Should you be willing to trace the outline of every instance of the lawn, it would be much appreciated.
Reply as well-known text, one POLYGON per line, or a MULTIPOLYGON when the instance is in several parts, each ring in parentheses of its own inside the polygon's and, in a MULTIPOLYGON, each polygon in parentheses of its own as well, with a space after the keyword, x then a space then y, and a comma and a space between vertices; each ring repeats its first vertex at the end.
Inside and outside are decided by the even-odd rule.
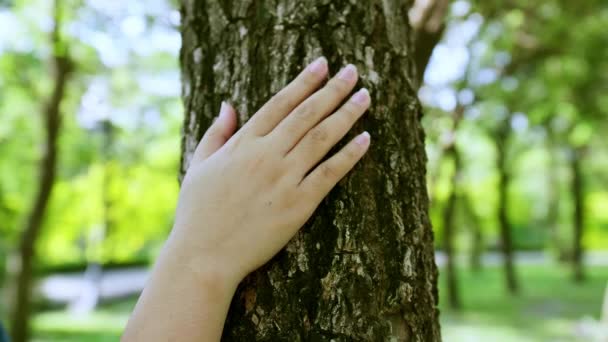
MULTIPOLYGON (((464 269, 460 273, 460 285, 464 308, 462 312, 458 313, 445 309, 443 305, 446 302, 440 290, 441 321, 444 340, 448 342, 490 341, 497 342, 516 341, 520 342, 537 341, 589 341, 588 337, 576 339, 575 331, 581 320, 586 317, 598 319, 604 291, 608 277, 608 267, 588 268, 589 277, 586 283, 579 285, 571 283, 568 269, 557 266, 523 266, 518 268, 522 287, 522 294, 517 297, 507 296, 503 284, 503 278, 499 268, 488 268, 476 274, 464 269)), ((38 313, 34 319, 35 341, 117 341, 135 302, 135 297, 126 300, 103 305, 93 313, 76 317, 68 314, 64 311, 50 311, 38 313)), ((440 289, 444 279, 440 278, 440 289)))
MULTIPOLYGON (((454 312, 445 308, 445 291, 440 291, 441 322, 444 340, 451 342, 488 341, 499 342, 516 341, 520 342, 535 341, 590 341, 589 337, 577 336, 577 331, 584 325, 583 320, 597 320, 600 315, 604 291, 608 280, 608 267, 600 267, 588 268, 588 280, 579 286, 571 281, 569 269, 559 266, 526 266, 517 268, 521 281, 521 294, 515 297, 507 295, 502 274, 498 268, 489 268, 477 274, 464 270, 460 271, 460 289, 462 294, 463 308, 462 312, 454 312)), ((444 280, 440 275, 440 289, 444 287, 444 280)))

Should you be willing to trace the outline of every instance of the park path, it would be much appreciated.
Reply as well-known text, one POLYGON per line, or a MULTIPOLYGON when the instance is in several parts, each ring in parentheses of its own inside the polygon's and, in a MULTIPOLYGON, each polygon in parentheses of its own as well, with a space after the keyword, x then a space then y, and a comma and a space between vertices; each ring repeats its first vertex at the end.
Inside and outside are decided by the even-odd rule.
MULTIPOLYGON (((93 310, 98 303, 135 295, 139 294, 143 288, 148 277, 149 271, 146 267, 116 269, 104 271, 100 269, 93 272, 86 272, 63 274, 55 274, 44 277, 37 283, 36 292, 43 300, 56 304, 67 304, 70 311, 85 312, 93 310)), ((548 265, 554 263, 554 259, 550 254, 539 252, 517 252, 515 256, 517 265, 548 265)), ((608 266, 608 252, 593 252, 587 254, 585 258, 585 265, 608 266)), ((500 253, 485 253, 482 259, 483 265, 489 266, 501 264, 502 259, 500 253)), ((446 257, 444 253, 436 252, 436 262, 441 268, 445 263, 446 257)), ((466 264, 466 256, 461 254, 458 258, 459 263, 466 264)))

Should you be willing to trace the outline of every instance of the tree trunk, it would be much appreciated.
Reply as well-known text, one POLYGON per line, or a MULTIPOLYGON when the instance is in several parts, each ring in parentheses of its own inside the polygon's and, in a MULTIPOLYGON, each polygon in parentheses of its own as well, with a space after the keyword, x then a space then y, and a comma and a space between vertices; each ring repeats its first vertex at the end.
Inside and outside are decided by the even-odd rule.
POLYGON ((454 244, 455 227, 454 225, 455 211, 457 199, 457 191, 460 163, 458 153, 455 146, 451 146, 447 151, 447 155, 451 155, 454 162, 454 173, 452 177, 451 191, 448 197, 447 203, 444 209, 443 216, 443 243, 447 259, 446 268, 447 295, 450 308, 457 310, 461 308, 461 302, 458 289, 458 285, 457 272, 455 263, 454 244))
POLYGON ((463 194, 461 201, 464 211, 469 219, 471 228, 471 248, 469 260, 471 270, 478 273, 482 267, 482 258, 484 250, 484 246, 483 235, 480 221, 474 209, 470 198, 467 194, 463 194))
POLYGON ((583 253, 582 243, 584 222, 584 188, 582 170, 581 168, 582 156, 584 148, 572 148, 570 161, 571 177, 571 190, 574 204, 573 221, 573 235, 572 258, 573 274, 575 282, 582 282, 585 277, 582 263, 583 253))
POLYGON ((425 71, 434 49, 441 39, 445 28, 445 17, 449 7, 449 0, 414 0, 414 4, 412 8, 409 12, 409 18, 412 26, 415 30, 415 37, 414 62, 417 70, 416 79, 416 84, 421 85, 423 80, 425 71))
POLYGON ((455 225, 454 226, 456 204, 460 191, 460 182, 462 165, 461 158, 456 143, 456 133, 464 111, 462 106, 458 105, 453 115, 453 128, 451 134, 451 139, 445 151, 446 157, 452 159, 454 168, 451 180, 451 188, 443 214, 443 243, 447 259, 446 268, 446 277, 448 301, 450 308, 457 310, 461 308, 461 302, 458 289, 458 282, 455 261, 454 245, 455 225))
POLYGON ((185 119, 182 164, 182 176, 186 169, 197 142, 219 111, 220 100, 228 100, 235 104, 243 123, 274 93, 288 83, 307 62, 320 55, 327 56, 332 71, 348 62, 355 64, 360 72, 360 85, 370 89, 373 107, 353 131, 369 130, 374 141, 368 154, 355 170, 334 189, 305 226, 272 261, 246 278, 239 287, 233 300, 223 334, 224 341, 344 341, 357 340, 440 341, 437 308, 436 269, 433 250, 433 235, 428 215, 428 199, 426 190, 424 136, 420 123, 421 111, 414 87, 415 68, 412 57, 412 31, 407 24, 408 2, 395 0, 351 1, 309 1, 281 0, 239 1, 183 0, 182 5, 182 27, 183 45, 181 56, 185 119))
POLYGON ((550 122, 545 124, 548 133, 547 146, 547 152, 549 155, 549 167, 547 180, 547 184, 549 191, 548 197, 549 199, 547 217, 546 221, 549 232, 550 241, 560 261, 563 255, 567 255, 568 251, 563 249, 563 243, 560 239, 559 226, 561 193, 559 175, 559 166, 560 164, 558 152, 558 143, 556 135, 550 122))
POLYGON ((55 179, 57 155, 57 139, 59 134, 61 122, 60 108, 64 95, 71 68, 71 63, 64 53, 59 37, 59 9, 58 0, 55 0, 55 27, 52 33, 54 79, 52 92, 43 110, 43 115, 46 138, 40 166, 40 172, 38 188, 34 203, 21 234, 19 249, 19 269, 17 270, 16 295, 12 319, 12 337, 14 342, 24 342, 29 340, 28 321, 30 314, 30 301, 33 276, 33 263, 35 256, 35 245, 41 229, 44 216, 53 187, 55 179))
POLYGON ((510 181, 510 177, 506 159, 508 138, 510 134, 510 118, 508 118, 502 126, 498 134, 496 143, 497 147, 497 169, 499 173, 499 185, 498 217, 502 251, 503 255, 504 269, 506 280, 507 289, 512 294, 518 293, 518 284, 515 272, 513 257, 513 250, 510 223, 508 217, 508 192, 510 181))

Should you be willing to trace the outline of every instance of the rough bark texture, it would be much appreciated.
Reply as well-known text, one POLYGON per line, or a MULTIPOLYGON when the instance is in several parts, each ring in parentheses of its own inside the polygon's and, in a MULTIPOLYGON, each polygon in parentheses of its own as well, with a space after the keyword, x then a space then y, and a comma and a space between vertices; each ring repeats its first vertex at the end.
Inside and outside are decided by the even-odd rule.
POLYGON ((421 112, 414 85, 415 68, 412 50, 412 31, 407 24, 408 2, 395 0, 351 1, 304 1, 284 0, 236 1, 182 0, 183 46, 181 54, 184 102, 186 114, 184 130, 182 174, 186 169, 196 144, 219 110, 220 101, 227 100, 235 104, 243 123, 274 93, 288 83, 306 63, 321 55, 327 56, 332 72, 349 62, 357 66, 361 74, 359 86, 366 86, 371 92, 373 107, 353 131, 370 130, 373 142, 368 154, 355 170, 334 189, 305 226, 271 262, 245 279, 235 295, 225 327, 223 341, 344 341, 357 340, 380 341, 439 341, 436 279, 437 273, 433 253, 433 236, 428 214, 428 199, 426 191, 424 137, 420 122, 421 112))
POLYGON ((511 234, 511 229, 508 214, 509 203, 508 202, 508 191, 510 183, 510 175, 507 164, 507 148, 510 132, 510 117, 508 117, 500 128, 496 138, 497 153, 496 166, 499 173, 499 183, 498 194, 499 198, 498 205, 498 219, 503 257, 504 269, 506 280, 507 289, 512 294, 516 294, 519 288, 513 259, 513 246, 511 234))
POLYGON ((460 155, 456 143, 456 133, 464 111, 462 106, 458 105, 454 113, 452 133, 452 137, 450 142, 445 151, 446 157, 452 159, 454 168, 451 180, 451 188, 446 205, 443 212, 443 243, 447 258, 446 268, 447 296, 450 308, 457 310, 461 308, 461 301, 459 295, 457 273, 455 262, 454 244, 455 230, 455 217, 457 200, 460 196, 460 181, 462 170, 462 164, 460 155))
POLYGON ((570 167, 572 175, 571 186, 571 190, 573 198, 574 207, 573 218, 573 235, 572 258, 573 273, 575 282, 581 282, 585 279, 582 261, 583 255, 583 249, 582 244, 584 221, 584 190, 582 170, 581 164, 582 160, 583 148, 572 148, 571 154, 570 167))
POLYGON ((61 55, 62 51, 60 46, 59 35, 58 5, 56 0, 55 7, 55 28, 52 34, 53 48, 55 53, 52 62, 54 74, 53 88, 42 114, 46 136, 42 157, 39 168, 40 173, 37 193, 31 210, 28 216, 20 237, 19 254, 19 266, 16 279, 16 295, 12 318, 12 341, 17 342, 26 342, 29 336, 28 321, 30 314, 30 301, 33 272, 33 263, 35 256, 34 246, 39 235, 47 205, 52 191, 55 178, 57 155, 57 143, 61 122, 60 108, 64 95, 71 68, 71 63, 65 55, 61 55))

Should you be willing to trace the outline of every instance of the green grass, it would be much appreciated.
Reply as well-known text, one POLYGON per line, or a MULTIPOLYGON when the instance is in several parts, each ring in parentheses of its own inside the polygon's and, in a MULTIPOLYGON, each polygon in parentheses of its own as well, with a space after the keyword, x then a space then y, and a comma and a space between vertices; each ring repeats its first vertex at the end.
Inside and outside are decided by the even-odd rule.
MULTIPOLYGON (((600 268, 588 268, 588 281, 581 285, 576 285, 571 282, 569 269, 557 266, 523 266, 518 268, 522 289, 521 296, 513 297, 506 294, 503 277, 500 269, 495 267, 485 269, 478 274, 474 274, 464 268, 460 272, 460 287, 464 309, 461 313, 446 309, 444 291, 440 291, 441 322, 444 340, 448 342, 490 341, 499 342, 516 341, 520 342, 537 341, 584 341, 584 339, 575 340, 574 333, 575 325, 584 317, 598 318, 608 275, 608 267, 600 268)), ((60 310, 40 312, 35 317, 33 322, 35 341, 92 341, 96 342, 117 341, 135 303, 135 297, 102 306, 93 313, 77 317, 60 310)), ((445 280, 440 278, 440 290, 445 280)))
POLYGON ((560 266, 526 266, 517 268, 521 286, 521 294, 517 296, 507 295, 503 275, 498 267, 488 268, 476 274, 464 269, 460 270, 460 291, 462 298, 463 308, 461 312, 455 312, 446 308, 447 302, 444 289, 445 280, 440 274, 440 301, 442 330, 445 341, 494 341, 498 342, 507 341, 588 341, 583 338, 576 339, 575 329, 585 317, 599 319, 603 296, 608 278, 608 267, 587 268, 588 280, 582 284, 574 284, 571 280, 571 274, 568 269, 560 266))
POLYGON ((41 312, 36 315, 33 321, 34 337, 33 341, 37 342, 64 341, 68 342, 85 341, 95 342, 118 341, 122 331, 135 304, 137 298, 129 298, 121 301, 103 305, 93 312, 89 314, 78 316, 73 315, 61 310, 41 312))

